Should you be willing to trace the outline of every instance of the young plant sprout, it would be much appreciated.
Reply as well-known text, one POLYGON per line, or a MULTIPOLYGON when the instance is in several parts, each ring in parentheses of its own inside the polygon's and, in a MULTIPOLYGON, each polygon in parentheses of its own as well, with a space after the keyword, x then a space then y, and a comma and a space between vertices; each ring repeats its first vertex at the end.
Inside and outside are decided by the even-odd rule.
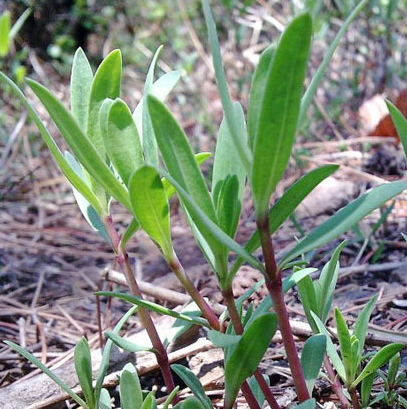
MULTIPOLYGON (((218 131, 210 190, 200 168, 210 154, 194 153, 186 135, 163 101, 177 83, 181 73, 172 71, 153 81, 161 46, 155 54, 147 75, 142 100, 133 112, 121 98, 121 55, 119 50, 112 51, 103 61, 94 75, 84 52, 80 48, 74 56, 71 80, 71 108, 70 112, 47 88, 32 80, 27 80, 29 86, 45 107, 71 151, 62 154, 43 122, 17 86, 5 74, 0 74, 0 82, 10 87, 26 108, 59 166, 71 184, 79 207, 89 224, 111 244, 117 262, 125 275, 131 294, 99 291, 98 295, 116 297, 136 305, 139 318, 151 340, 151 348, 137 345, 119 336, 117 327, 106 335, 105 358, 95 388, 92 383, 89 347, 83 338, 77 345, 75 363, 84 399, 70 392, 71 397, 85 409, 111 409, 110 395, 102 386, 112 342, 128 351, 148 350, 156 355, 169 396, 164 404, 165 409, 172 401, 186 409, 212 409, 212 404, 199 381, 188 368, 178 364, 170 366, 167 353, 151 318, 150 311, 171 316, 184 323, 177 335, 193 324, 202 326, 212 343, 224 350, 225 384, 224 409, 232 409, 241 388, 250 409, 260 409, 265 400, 272 409, 281 407, 273 394, 268 381, 258 367, 276 331, 280 330, 300 409, 313 409, 317 405, 312 393, 323 362, 343 408, 351 407, 343 385, 349 393, 354 409, 361 407, 356 388, 402 348, 401 344, 388 344, 364 365, 363 351, 368 322, 376 298, 370 301, 360 315, 351 336, 340 311, 335 310, 341 358, 337 354, 325 325, 330 311, 338 273, 338 258, 344 244, 340 245, 315 282, 308 276, 317 269, 304 268, 303 255, 337 238, 364 217, 407 188, 407 182, 397 181, 376 187, 350 203, 312 231, 277 255, 273 245, 273 234, 316 186, 338 169, 336 164, 327 165, 311 170, 288 188, 278 200, 274 200, 276 188, 287 168, 297 132, 304 123, 308 108, 336 47, 347 28, 368 1, 361 1, 346 20, 305 92, 304 87, 313 33, 313 19, 308 12, 298 15, 289 23, 278 41, 264 50, 253 76, 246 119, 243 107, 231 99, 224 73, 215 25, 208 0, 202 0, 217 83, 224 114, 218 131), (175 311, 143 299, 126 252, 127 242, 142 228, 157 246, 166 262, 200 311, 175 311), (174 249, 171 236, 169 202, 174 194, 178 195, 182 209, 197 242, 216 278, 224 299, 225 311, 219 318, 189 278, 174 249), (307 318, 315 334, 306 341, 299 356, 291 328, 284 295, 294 284, 298 287, 307 318), (245 188, 252 192, 257 227, 246 244, 242 246, 234 239, 238 228, 245 188), (234 278, 242 263, 248 263, 265 277, 237 301, 232 286, 234 278), (121 235, 115 227, 110 205, 115 199, 132 215, 132 220, 121 235), (264 283, 269 293, 257 308, 242 309, 243 300, 264 283), (195 395, 179 404, 171 370, 177 374, 195 395), (261 260, 253 253, 259 249, 263 252, 261 260), (291 273, 283 281, 283 271, 290 269, 291 273)), ((122 409, 156 409, 157 405, 153 392, 143 396, 136 370, 132 365, 124 367, 120 377, 120 392, 122 409)), ((15 344, 8 344, 52 376, 36 359, 15 344)))

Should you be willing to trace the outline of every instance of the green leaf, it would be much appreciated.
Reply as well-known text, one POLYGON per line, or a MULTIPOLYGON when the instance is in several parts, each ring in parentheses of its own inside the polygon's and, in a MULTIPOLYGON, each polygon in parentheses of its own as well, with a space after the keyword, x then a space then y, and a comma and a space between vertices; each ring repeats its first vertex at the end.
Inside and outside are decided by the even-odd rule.
POLYGON ((127 363, 124 367, 121 373, 120 378, 120 393, 121 409, 140 409, 142 405, 143 401, 143 396, 139 378, 135 367, 131 363, 127 363))
POLYGON ((233 405, 240 387, 244 380, 253 374, 262 358, 277 328, 277 319, 275 314, 267 313, 259 316, 246 326, 245 330, 241 338, 233 352, 228 359, 225 366, 225 401, 224 405, 225 409, 230 409, 233 405))
POLYGON ((262 52, 257 66, 253 75, 247 114, 248 122, 249 147, 253 150, 254 146, 255 137, 257 134, 261 111, 264 95, 268 79, 269 71, 276 48, 275 45, 270 45, 262 52))
POLYGON ((320 333, 326 335, 327 343, 327 353, 336 371, 342 380, 345 381, 346 379, 346 374, 344 365, 339 356, 327 330, 326 329, 324 323, 320 319, 315 313, 311 311, 311 315, 315 322, 317 326, 320 333))
POLYGON ((108 114, 108 131, 104 141, 107 153, 114 166, 117 170, 123 182, 128 185, 131 174, 143 164, 143 158, 142 149, 137 129, 130 110, 125 102, 117 98, 110 106, 108 114))
MULTIPOLYGON (((197 225, 201 225, 208 229, 216 240, 237 254, 254 267, 258 269, 259 271, 264 272, 264 267, 261 262, 254 257, 219 228, 213 221, 209 219, 201 209, 174 178, 164 171, 160 170, 160 173, 168 179, 171 184, 175 187, 180 197, 188 206, 188 210, 191 214, 193 220, 197 225)), ((225 283, 221 281, 220 285, 225 285, 225 283)))
MULTIPOLYGON (((163 408, 161 409, 168 409, 170 404, 171 404, 172 400, 174 399, 180 388, 179 386, 176 386, 171 392, 166 399, 163 405, 163 408)), ((174 409, 174 406, 173 407, 174 409)))
POLYGON ((369 321, 379 294, 376 294, 365 306, 359 314, 354 326, 353 331, 353 335, 355 335, 359 342, 358 352, 357 354, 359 362, 361 360, 364 348, 365 340, 367 334, 369 321))
POLYGON ((336 36, 330 45, 319 67, 306 90, 302 98, 301 102, 301 106, 299 118, 298 123, 298 127, 302 126, 305 120, 306 115, 308 108, 311 103, 313 98, 326 70, 326 69, 330 62, 338 44, 352 22, 357 16, 369 0, 362 0, 354 9, 350 14, 346 20, 342 25, 336 36))
MULTIPOLYGON (((180 78, 181 73, 179 70, 171 71, 158 78, 153 84, 150 93, 156 97, 163 102, 176 85, 180 78)), ((144 98, 142 98, 133 113, 133 118, 136 124, 139 134, 139 135, 143 135, 142 128, 142 116, 143 112, 144 98)))
POLYGON ((96 404, 92 382, 92 367, 90 351, 88 343, 86 339, 83 336, 78 342, 74 350, 74 363, 75 369, 83 394, 88 405, 90 409, 95 408, 96 404))
POLYGON ((65 108, 46 88, 32 80, 26 80, 33 91, 44 105, 52 119, 57 126, 65 140, 72 150, 75 156, 96 181, 108 192, 130 211, 131 209, 128 193, 116 178, 97 151, 90 140, 87 138, 71 115, 65 108))
POLYGON ((44 365, 33 355, 16 344, 10 341, 4 341, 4 343, 24 357, 38 368, 50 378, 65 392, 77 403, 84 409, 90 409, 86 402, 70 389, 69 387, 44 365))
POLYGON ((108 390, 104 388, 103 387, 100 394, 99 405, 98 409, 112 409, 111 402, 111 398, 108 390))
MULTIPOLYGON (((260 407, 261 409, 263 406, 265 401, 265 397, 259 385, 255 376, 253 375, 249 380, 248 382, 249 386, 252 391, 254 396, 255 396, 256 400, 260 407)), ((262 375, 268 387, 270 387, 270 379, 268 375, 262 374, 264 375, 262 375)))
POLYGON ((380 349, 371 359, 350 387, 354 388, 366 377, 374 373, 378 369, 385 364, 397 353, 405 347, 405 345, 401 343, 394 343, 387 345, 380 349))
POLYGON ((195 396, 201 403, 205 409, 213 409, 211 401, 206 395, 202 385, 199 380, 190 369, 182 365, 178 364, 172 364, 171 368, 182 380, 191 390, 195 396))
POLYGON ((141 407, 141 409, 157 409, 157 404, 155 396, 155 391, 151 391, 144 400, 143 404, 141 407))
POLYGON ((322 271, 318 281, 320 290, 318 300, 318 310, 316 311, 324 324, 328 317, 331 307, 333 294, 336 286, 339 270, 339 257, 342 250, 345 246, 347 242, 345 240, 336 248, 330 260, 324 267, 322 271))
POLYGON ((295 406, 294 408, 299 409, 314 409, 317 407, 316 400, 313 398, 312 398, 305 401, 300 404, 295 406))
POLYGON ((101 133, 100 134, 99 117, 99 112, 102 104, 106 98, 115 99, 120 95, 121 76, 122 64, 121 54, 120 50, 113 50, 101 63, 96 72, 92 82, 89 100, 89 105, 87 127, 87 135, 95 147, 100 156, 105 160, 105 148, 101 133))
POLYGON ((407 120, 398 108, 389 101, 386 101, 387 106, 391 117, 393 121, 400 139, 401 140, 405 155, 407 158, 407 120))
POLYGON ((146 79, 145 84, 143 96, 142 117, 142 135, 143 151, 145 155, 145 159, 147 164, 158 165, 158 157, 157 144, 152 124, 148 105, 146 101, 152 89, 154 77, 154 73, 157 62, 163 48, 162 44, 158 48, 155 53, 149 68, 146 79))
MULTIPOLYGON (((271 236, 274 233, 310 192, 320 183, 340 167, 337 165, 325 165, 312 170, 303 176, 287 189, 281 197, 272 207, 269 212, 269 231, 271 236)), ((259 232, 256 230, 245 246, 246 250, 251 253, 259 248, 261 246, 259 232)), ((231 278, 235 275, 244 260, 239 257, 235 262, 230 270, 229 274, 231 278)))
POLYGON ((29 115, 36 125, 43 139, 61 170, 67 178, 73 187, 79 191, 94 208, 99 215, 101 215, 105 213, 103 206, 88 186, 77 174, 71 167, 61 152, 50 134, 38 115, 19 88, 6 76, 0 72, 0 82, 8 85, 27 110, 29 115))
POLYGON ((372 388, 374 379, 375 377, 375 373, 374 373, 369 376, 364 378, 361 385, 361 395, 362 407, 365 407, 369 406, 369 402, 372 388))
POLYGON ((200 400, 195 397, 191 396, 192 397, 188 397, 182 404, 181 408, 184 409, 203 409, 205 408, 202 404, 200 400))
POLYGON ((215 347, 220 348, 224 348, 235 344, 239 342, 241 338, 241 335, 225 334, 215 330, 211 330, 209 331, 208 332, 208 339, 212 342, 215 347))
POLYGON ((150 237, 153 240, 159 245, 166 259, 171 260, 174 254, 171 237, 170 228, 169 207, 166 194, 158 172, 151 166, 144 165, 134 172, 129 181, 129 190, 130 198, 135 215, 142 227, 150 237))
POLYGON ((183 320, 197 325, 204 326, 209 328, 209 325, 205 319, 198 317, 194 317, 183 314, 162 306, 153 302, 141 299, 141 298, 129 294, 125 294, 117 292, 111 292, 101 291, 94 294, 96 295, 114 297, 124 300, 137 305, 141 307, 157 313, 167 315, 176 318, 183 319, 183 320))
POLYGON ((119 336, 117 333, 111 332, 105 332, 105 336, 110 340, 116 345, 122 349, 129 352, 136 352, 147 351, 155 353, 156 352, 153 348, 137 344, 133 342, 129 341, 124 338, 119 336))
POLYGON ((248 175, 250 171, 251 153, 246 140, 243 144, 242 134, 243 130, 239 128, 239 121, 230 98, 223 68, 219 44, 217 37, 215 23, 211 11, 208 0, 202 0, 202 5, 206 24, 208 32, 208 37, 212 55, 218 89, 225 114, 225 118, 236 148, 238 152, 241 161, 248 175))
POLYGON ((400 365, 401 361, 400 354, 396 354, 390 359, 389 363, 388 376, 388 380, 391 385, 394 385, 396 380, 397 375, 400 365))
POLYGON ((318 314, 318 307, 317 298, 314 286, 312 280, 308 275, 301 280, 297 283, 297 287, 299 292, 300 300, 307 318, 307 320, 312 329, 313 333, 319 333, 311 315, 311 311, 318 314))
POLYGON ((253 137, 253 159, 251 171, 251 182, 257 218, 262 218, 266 217, 270 198, 277 184, 285 171, 291 152, 296 131, 304 80, 307 66, 312 33, 312 20, 310 14, 303 14, 294 19, 286 29, 281 37, 277 48, 269 65, 261 103, 259 103, 260 113, 258 117, 257 131, 253 137))
POLYGON ((301 355, 301 364, 303 371, 305 380, 309 394, 311 395, 315 384, 316 378, 318 377, 324 356, 325 354, 327 341, 326 340, 326 336, 322 334, 317 334, 319 335, 314 335, 307 339, 307 340, 304 344, 303 349, 301 355))
MULTIPOLYGON (((95 387, 95 401, 97 402, 99 401, 99 397, 101 393, 103 382, 109 366, 111 350, 113 343, 110 339, 108 339, 103 350, 101 363, 99 369, 95 387)), ((123 316, 115 326, 111 332, 112 333, 116 334, 120 331, 124 324, 128 319, 138 308, 138 306, 134 306, 128 310, 123 316)))
MULTIPOLYGON (((212 194, 214 203, 216 204, 220 189, 226 180, 230 177, 236 176, 238 184, 239 192, 236 199, 241 203, 245 183, 246 173, 243 165, 238 155, 235 144, 224 117, 219 128, 216 144, 216 147, 214 159, 212 181, 212 194)), ((239 120, 239 128, 246 130, 246 127, 243 110, 240 104, 236 102, 233 106, 236 115, 239 120)), ((248 137, 243 133, 239 135, 242 140, 241 143, 246 143, 248 137)))
POLYGON ((11 16, 9 11, 5 11, 1 14, 0 19, 0 57, 4 57, 8 54, 9 48, 9 43, 10 39, 9 35, 10 31, 10 24, 11 16))
POLYGON ((90 95, 93 78, 93 73, 88 60, 82 48, 78 48, 73 59, 70 85, 71 105, 71 109, 72 115, 84 133, 87 131, 87 125, 90 95))
POLYGON ((32 9, 31 11, 30 7, 23 12, 17 20, 12 26, 9 32, 9 39, 12 40, 17 34, 20 30, 27 19, 31 14, 32 9))
POLYGON ((352 370, 354 363, 352 359, 351 337, 346 323, 343 316, 338 308, 336 306, 335 311, 335 319, 337 330, 337 334, 339 342, 342 360, 345 368, 346 376, 346 385, 349 386, 353 381, 352 376, 352 370))
POLYGON ((400 193, 407 188, 407 183, 403 181, 388 183, 378 186, 347 205, 336 213, 326 221, 317 227, 302 240, 292 249, 286 254, 280 262, 280 267, 291 261, 300 255, 321 246, 339 236, 354 225, 363 218, 388 200, 400 193))
MULTIPOLYGON (((71 184, 71 185, 75 199, 82 214, 92 229, 96 231, 110 244, 111 242, 105 227, 101 219, 94 208, 88 200, 71 184)), ((86 183, 81 166, 71 154, 67 150, 64 155, 68 163, 81 179, 86 183)), ((90 193, 93 195, 93 192, 90 193)))
POLYGON ((403 408, 407 409, 407 400, 403 397, 400 395, 398 397, 398 402, 403 408))

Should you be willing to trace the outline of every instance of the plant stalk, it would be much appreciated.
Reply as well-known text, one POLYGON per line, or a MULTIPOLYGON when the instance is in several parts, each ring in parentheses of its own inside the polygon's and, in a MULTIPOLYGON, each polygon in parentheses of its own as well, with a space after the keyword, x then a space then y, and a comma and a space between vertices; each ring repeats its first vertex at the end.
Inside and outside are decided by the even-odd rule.
POLYGON ((212 309, 202 296, 198 290, 189 278, 185 272, 183 268, 175 254, 171 260, 167 261, 169 266, 176 276, 193 300, 197 305, 201 311, 203 316, 205 317, 212 328, 217 331, 221 331, 221 326, 218 318, 212 309))
POLYGON ((357 393, 355 388, 350 388, 349 391, 350 396, 352 401, 353 409, 360 409, 359 399, 358 398, 357 393))
MULTIPOLYGON (((232 289, 222 292, 226 302, 227 307, 231 320, 232 324, 237 335, 242 335, 244 331, 236 306, 232 289)), ((257 381, 267 401, 272 409, 281 409, 272 392, 266 382, 260 370, 257 368, 254 374, 257 381)))
POLYGON ((327 355, 325 354, 323 361, 327 374, 328 377, 331 382, 331 385, 333 390, 337 396, 341 405, 343 409, 350 409, 350 404, 343 392, 343 388, 341 382, 340 382, 338 377, 335 373, 334 369, 327 355))
POLYGON ((282 272, 277 269, 277 265, 275 260, 273 244, 269 232, 268 220, 267 215, 264 219, 257 221, 265 264, 266 270, 266 286, 270 294, 277 317, 278 323, 287 357, 288 362, 292 375, 295 388, 297 392, 299 402, 307 401, 310 397, 306 384, 300 360, 297 351, 292 331, 289 322, 289 318, 284 299, 284 294, 282 288, 282 272))
MULTIPOLYGON (((160 368, 168 393, 172 392, 175 386, 169 363, 168 355, 162 343, 150 314, 148 310, 140 307, 138 310, 138 315, 142 325, 145 329, 151 341, 153 348, 157 351, 156 356, 157 362, 160 368)), ((127 283, 132 294, 142 299, 142 294, 139 288, 129 261, 128 256, 124 249, 120 245, 120 238, 116 230, 113 225, 112 219, 109 215, 105 220, 105 224, 110 238, 112 242, 113 249, 117 255, 117 260, 125 275, 127 283)), ((174 398, 174 404, 179 402, 178 396, 176 394, 174 398)))

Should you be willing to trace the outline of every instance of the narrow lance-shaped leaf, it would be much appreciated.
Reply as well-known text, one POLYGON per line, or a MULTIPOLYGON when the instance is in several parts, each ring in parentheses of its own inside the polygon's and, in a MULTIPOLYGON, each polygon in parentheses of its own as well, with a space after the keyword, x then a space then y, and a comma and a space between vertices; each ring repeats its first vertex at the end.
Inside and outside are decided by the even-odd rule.
POLYGON ((311 232, 283 257, 280 263, 280 268, 300 255, 321 246, 337 237, 353 226, 359 221, 374 210, 379 207, 388 200, 400 193, 407 188, 407 183, 403 181, 388 183, 378 186, 347 205, 336 213, 330 218, 311 232))
POLYGON ((92 384, 92 367, 90 351, 89 346, 85 338, 83 336, 79 341, 75 347, 74 352, 74 364, 76 373, 83 393, 86 401, 90 408, 95 408, 95 401, 94 392, 92 384))
POLYGON ((207 396, 199 380, 192 371, 188 368, 182 365, 178 364, 172 364, 171 368, 183 381, 191 390, 195 396, 201 402, 205 409, 213 409, 211 401, 207 396))
POLYGON ((101 105, 106 98, 115 99, 120 95, 121 76, 122 64, 121 54, 120 50, 113 50, 101 63, 96 72, 91 86, 88 115, 87 128, 87 135, 90 139, 101 157, 105 160, 105 149, 103 140, 100 133, 99 120, 99 113, 101 105))
POLYGON ((9 33, 9 39, 12 40, 17 34, 20 30, 27 19, 31 14, 32 10, 29 8, 23 12, 17 20, 12 26, 9 33))
POLYGON ((319 335, 314 335, 307 339, 303 347, 301 355, 301 365, 303 370, 304 376, 309 393, 311 396, 315 383, 317 377, 318 377, 326 349, 326 336, 322 334, 317 334, 319 335))
POLYGON ((0 19, 0 57, 5 57, 7 54, 9 50, 9 43, 10 39, 9 37, 11 16, 9 11, 5 11, 1 14, 0 19))
POLYGON ((388 362, 393 356, 404 348, 405 348, 405 345, 401 343, 393 343, 388 345, 387 345, 380 349, 371 359, 354 382, 352 383, 351 388, 355 388, 365 377, 369 376, 382 366, 388 362))
POLYGON ((32 80, 26 80, 31 88, 43 104, 60 131, 65 140, 72 150, 75 156, 79 161, 97 182, 123 205, 128 209, 131 210, 128 194, 126 190, 116 178, 85 134, 82 131, 76 122, 62 104, 46 88, 32 80))
POLYGON ((354 9, 343 24, 326 52, 324 58, 306 90, 302 98, 301 103, 301 108, 298 123, 298 128, 301 128, 305 120, 307 110, 312 101, 318 87, 337 47, 341 39, 353 21, 368 2, 370 0, 362 0, 354 9))
POLYGON ((77 403, 84 409, 90 409, 84 400, 71 390, 68 386, 43 364, 33 355, 18 345, 10 341, 4 341, 9 347, 13 349, 17 352, 24 357, 38 368, 51 379, 65 392, 77 403))
POLYGON ((337 333, 340 347, 341 354, 346 374, 346 385, 348 386, 353 380, 351 376, 352 369, 353 363, 352 359, 351 338, 345 321, 343 316, 338 308, 335 308, 335 320, 337 329, 337 333))
POLYGON ((74 188, 78 190, 95 209, 98 214, 101 215, 105 213, 105 210, 100 202, 88 186, 77 173, 73 170, 60 150, 47 129, 41 120, 38 114, 31 105, 16 84, 6 76, 0 72, 0 82, 8 85, 16 96, 27 110, 31 118, 37 127, 43 139, 61 170, 67 178, 74 188))
POLYGON ((256 135, 252 136, 253 140, 253 159, 251 171, 251 182, 257 217, 262 218, 266 217, 270 197, 286 168, 291 152, 296 131, 304 80, 307 66, 312 33, 312 20, 309 14, 303 14, 294 19, 286 29, 283 34, 269 66, 266 83, 260 107, 261 111, 259 116, 256 135))
POLYGON ((143 164, 143 158, 141 145, 137 129, 132 117, 131 112, 126 103, 120 99, 116 99, 110 106, 108 113, 107 124, 107 134, 103 134, 106 150, 109 157, 124 183, 128 185, 131 174, 143 164))
MULTIPOLYGON (((340 167, 337 165, 325 165, 312 170, 303 176, 290 186, 271 208, 268 215, 269 221, 269 231, 271 236, 274 233, 310 192, 320 183, 340 167)), ((259 248, 261 244, 258 230, 256 230, 250 238, 245 246, 246 250, 251 253, 259 248)), ((243 262, 243 259, 238 258, 233 265, 229 272, 230 280, 234 276, 243 262)))
POLYGON ((241 130, 238 126, 239 122, 237 119, 229 93, 223 68, 219 44, 216 32, 216 28, 211 11, 208 0, 202 0, 202 5, 208 33, 208 37, 212 55, 218 89, 225 114, 225 118, 236 147, 243 165, 246 171, 246 175, 250 173, 251 153, 246 140, 244 144, 242 143, 241 130))
POLYGON ((148 346, 140 345, 126 339, 113 332, 106 332, 105 335, 108 340, 110 340, 116 345, 120 348, 126 351, 136 353, 136 352, 147 351, 155 353, 157 351, 152 348, 148 346))
POLYGON ((318 333, 318 331, 311 314, 311 311, 318 314, 318 306, 317 297, 312 279, 308 275, 301 280, 297 284, 298 289, 301 302, 302 305, 307 318, 307 320, 312 329, 314 333, 318 333))
POLYGON ((99 401, 99 408, 97 409, 112 409, 111 398, 108 390, 104 388, 101 390, 99 401))
POLYGON ((140 224, 137 219, 133 218, 127 227, 122 236, 120 242, 120 248, 124 250, 126 249, 126 246, 128 242, 131 238, 140 228, 140 224))
POLYGON ((355 335, 359 342, 358 353, 357 355, 359 362, 362 356, 369 323, 371 314, 372 314, 374 307, 378 297, 377 293, 364 307, 360 313, 355 323, 353 330, 353 335, 355 335))
POLYGON ((225 368, 225 409, 230 409, 233 405, 240 387, 244 380, 253 374, 256 369, 266 350, 277 328, 277 319, 275 314, 267 313, 259 316, 247 326, 241 338, 233 352, 227 360, 225 368))
POLYGON ((142 227, 146 232, 160 247, 166 259, 171 260, 174 254, 171 237, 170 228, 169 207, 166 194, 161 181, 159 173, 153 167, 145 165, 136 170, 130 179, 129 186, 129 190, 130 198, 135 215, 142 227))
POLYGON ((204 319, 199 317, 195 317, 180 313, 150 301, 141 299, 141 298, 129 294, 125 294, 117 292, 111 292, 102 291, 94 293, 97 295, 111 297, 115 297, 139 306, 154 312, 181 319, 188 322, 202 326, 209 327, 208 322, 204 319))
POLYGON ((78 48, 73 59, 70 85, 71 107, 72 115, 83 131, 86 133, 89 108, 90 95, 93 78, 93 73, 88 60, 82 48, 78 48))

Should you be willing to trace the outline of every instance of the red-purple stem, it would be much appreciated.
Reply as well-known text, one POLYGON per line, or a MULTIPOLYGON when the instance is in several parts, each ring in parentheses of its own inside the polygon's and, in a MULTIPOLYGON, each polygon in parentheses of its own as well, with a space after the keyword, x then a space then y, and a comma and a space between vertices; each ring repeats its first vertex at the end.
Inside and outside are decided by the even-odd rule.
POLYGON ((325 369, 326 369, 327 375, 331 383, 332 388, 335 393, 336 394, 343 409, 349 409, 350 405, 348 400, 344 394, 342 385, 338 377, 335 373, 334 369, 327 355, 325 355, 323 360, 325 369))

